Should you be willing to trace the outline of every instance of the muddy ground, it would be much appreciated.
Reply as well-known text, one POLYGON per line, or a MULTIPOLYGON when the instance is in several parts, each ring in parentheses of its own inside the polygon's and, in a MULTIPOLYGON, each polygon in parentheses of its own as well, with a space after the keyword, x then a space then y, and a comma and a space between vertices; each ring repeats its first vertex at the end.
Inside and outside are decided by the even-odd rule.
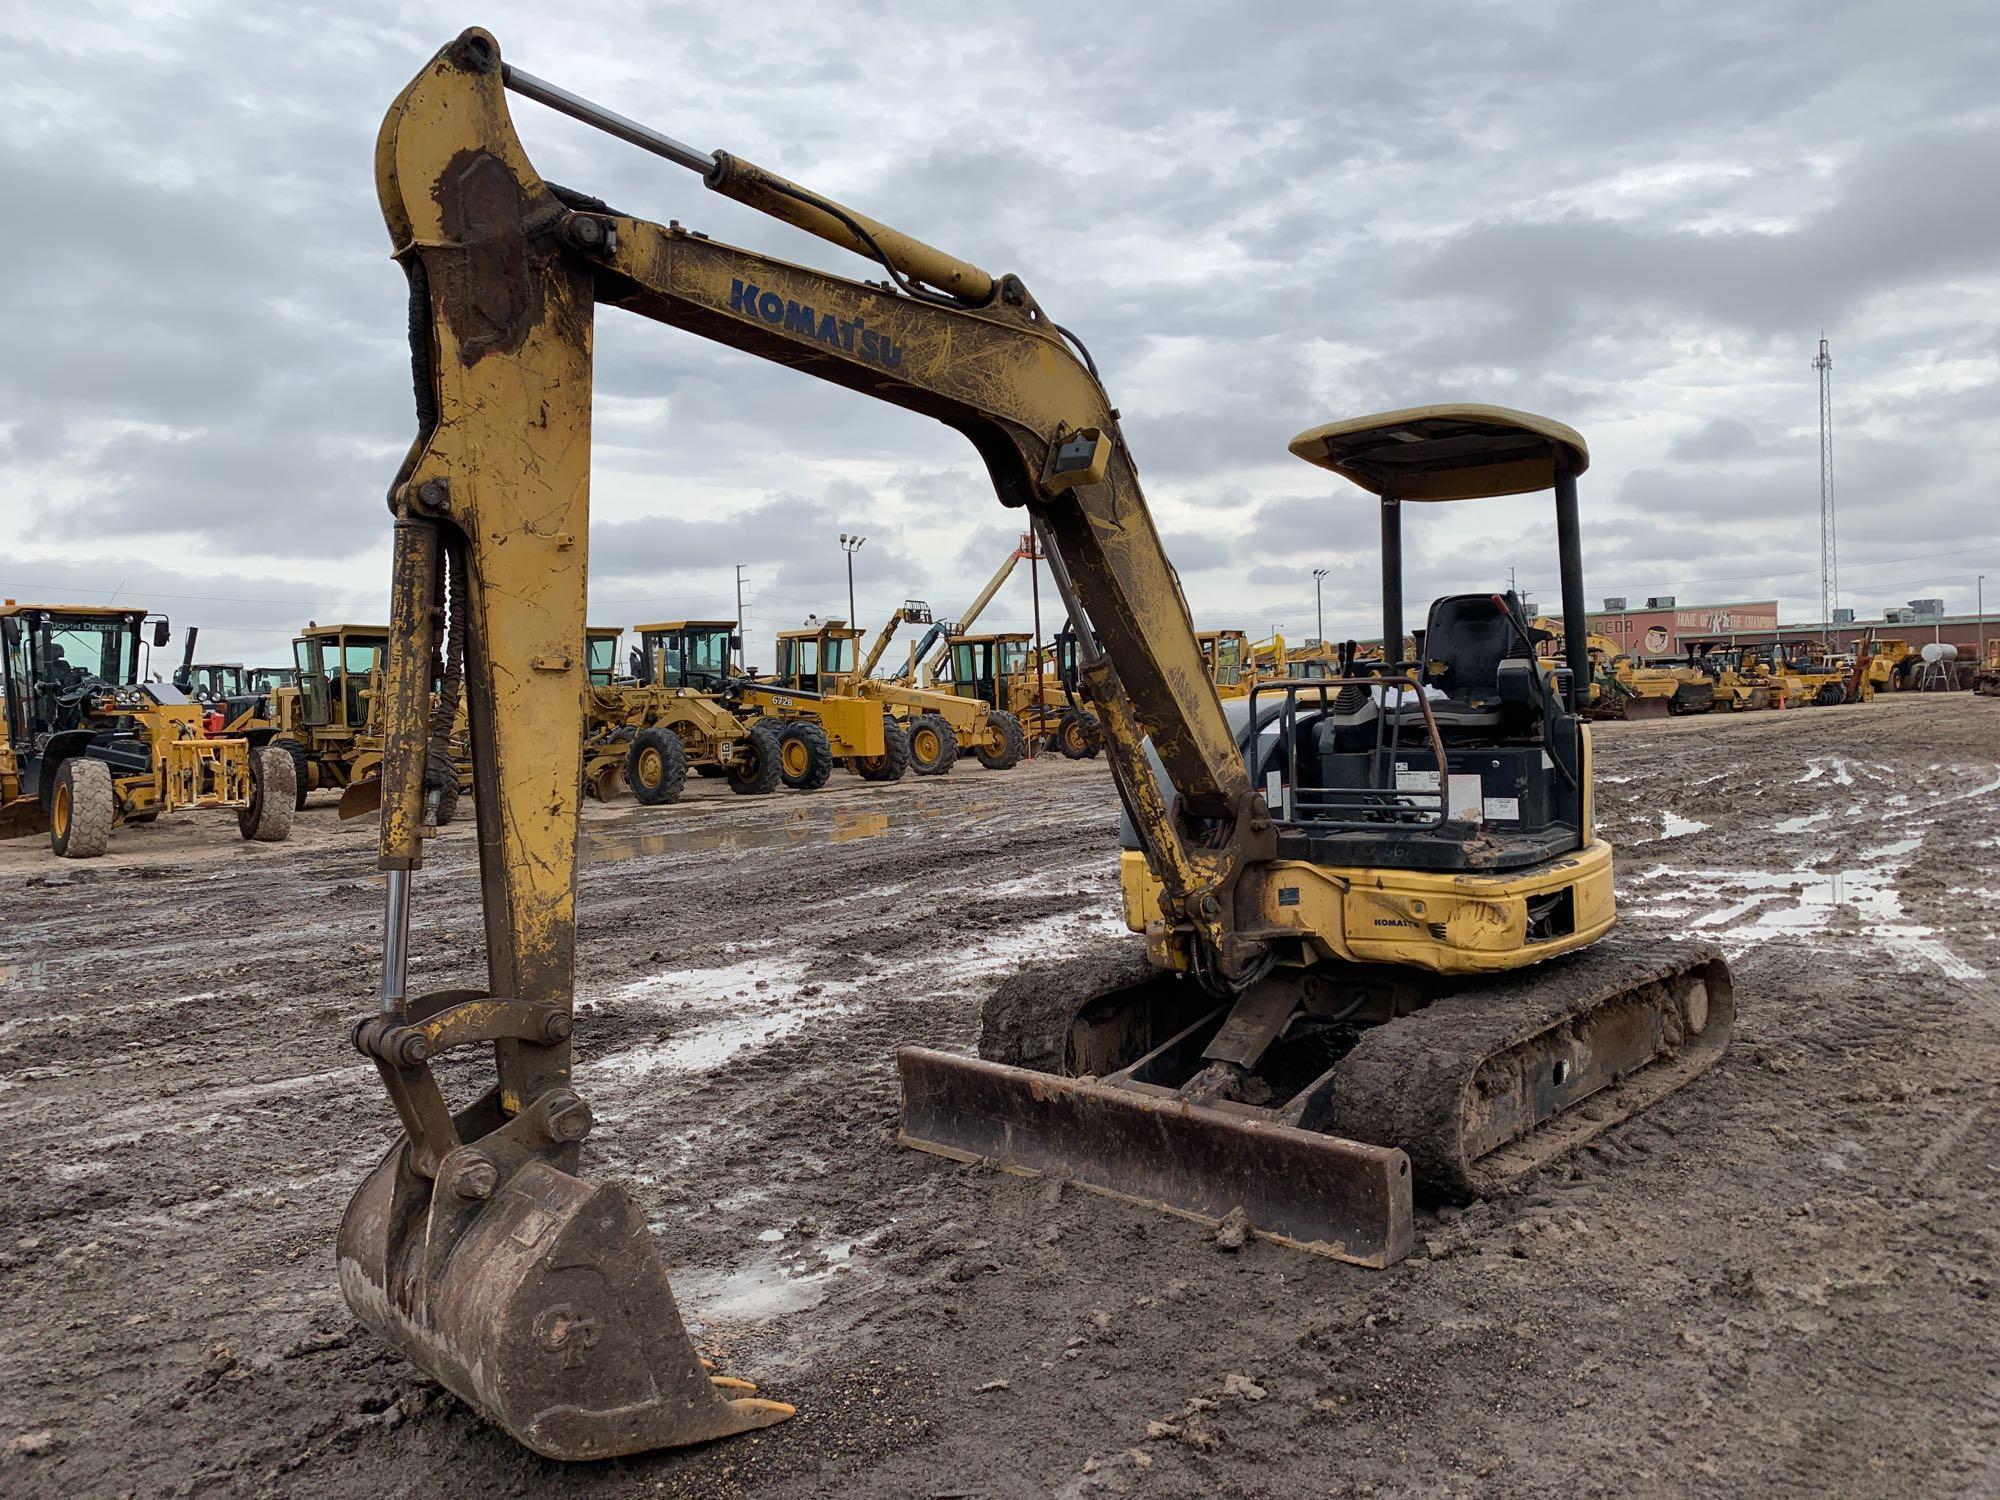
MULTIPOLYGON (((341 1206, 392 1132, 389 1108, 345 1038, 373 985, 380 898, 366 831, 316 806, 295 846, 243 846, 226 821, 121 831, 112 858, 58 865, 35 844, 0 846, 9 899, 0 939, 0 1257, 11 1329, 0 1350, 0 1492, 11 1495, 890 1495, 1986 1495, 2000 1492, 2000 993, 1993 908, 2000 895, 2000 703, 1951 696, 1603 730, 1599 802, 1630 927, 1717 938, 1735 963, 1741 1015, 1734 1051, 1699 1082, 1503 1199, 1419 1216, 1417 1257, 1378 1273, 1258 1243, 1227 1254, 1200 1227, 1048 1184, 958 1167, 893 1146, 895 1044, 971 1047, 984 991, 1014 965, 1115 931, 1112 807, 1102 764, 1060 763, 747 803, 708 783, 677 809, 593 808, 582 880, 580 1087, 598 1111, 590 1170, 627 1179, 652 1218, 689 1320, 726 1365, 801 1409, 790 1424, 704 1449, 568 1469, 532 1458, 352 1325, 333 1282, 332 1241, 341 1206)), ((416 982, 482 983, 468 838, 452 831, 420 878, 416 982)))

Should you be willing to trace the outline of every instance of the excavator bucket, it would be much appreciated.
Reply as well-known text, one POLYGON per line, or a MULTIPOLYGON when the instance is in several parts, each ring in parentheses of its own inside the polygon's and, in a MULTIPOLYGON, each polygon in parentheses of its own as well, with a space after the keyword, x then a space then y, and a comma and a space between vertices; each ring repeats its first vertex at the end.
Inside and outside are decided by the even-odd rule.
POLYGON ((338 1237, 338 1276, 354 1313, 389 1344, 537 1453, 558 1460, 593 1460, 697 1443, 775 1424, 794 1414, 790 1404, 754 1398, 749 1383, 710 1376, 689 1338, 641 1213, 626 1191, 614 1185, 592 1183, 533 1158, 502 1182, 473 1180, 473 1199, 413 1171, 408 1141, 400 1141, 351 1200, 338 1237))
POLYGON ((961 1162, 984 1161, 1012 1171, 1065 1178, 1088 1190, 1214 1225, 1240 1209, 1257 1235, 1286 1245, 1369 1267, 1387 1267, 1409 1254, 1413 1231, 1410 1163, 1402 1150, 1346 1140, 1262 1118, 1265 1112, 1189 1102, 1164 1090, 1155 1093, 908 1046, 897 1053, 903 1098, 900 1143, 961 1162))

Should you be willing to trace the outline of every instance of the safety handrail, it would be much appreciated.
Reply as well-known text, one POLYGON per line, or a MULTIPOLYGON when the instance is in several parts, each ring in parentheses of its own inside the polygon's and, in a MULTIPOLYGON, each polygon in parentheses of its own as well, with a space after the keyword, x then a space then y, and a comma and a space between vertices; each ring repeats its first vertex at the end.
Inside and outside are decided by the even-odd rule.
POLYGON ((1441 829, 1448 818, 1450 770, 1437 720, 1414 675, 1395 675, 1274 681, 1254 684, 1248 699, 1252 739, 1245 751, 1247 770, 1254 780, 1263 768, 1265 733, 1257 704, 1260 694, 1282 695, 1286 699, 1276 721, 1283 742, 1284 772, 1264 772, 1266 798, 1277 824, 1323 831, 1367 831, 1389 824, 1407 828, 1441 829), (1309 690, 1324 709, 1330 709, 1347 687, 1380 692, 1369 786, 1343 788, 1301 787, 1298 775, 1298 699, 1309 690), (1396 786, 1394 766, 1402 750, 1403 706, 1413 698, 1421 715, 1438 772, 1435 790, 1396 786), (1393 704, 1390 689, 1398 690, 1393 704))

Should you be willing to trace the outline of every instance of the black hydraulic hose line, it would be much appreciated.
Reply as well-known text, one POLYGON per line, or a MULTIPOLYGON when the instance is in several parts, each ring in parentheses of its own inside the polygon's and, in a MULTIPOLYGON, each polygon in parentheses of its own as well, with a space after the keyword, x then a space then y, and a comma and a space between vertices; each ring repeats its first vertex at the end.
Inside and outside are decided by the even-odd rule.
POLYGON ((409 288, 408 336, 420 444, 427 442, 438 424, 439 414, 433 376, 431 341, 432 319, 427 270, 420 257, 413 255, 404 262, 409 288))

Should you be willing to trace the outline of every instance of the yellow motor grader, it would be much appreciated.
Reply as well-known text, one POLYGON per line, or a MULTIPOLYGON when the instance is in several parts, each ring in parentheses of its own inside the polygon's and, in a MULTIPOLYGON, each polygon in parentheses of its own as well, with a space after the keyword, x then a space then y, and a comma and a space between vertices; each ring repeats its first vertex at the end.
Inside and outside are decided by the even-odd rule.
POLYGON ((641 1206, 624 1188, 580 1173, 594 1118, 573 1077, 578 817, 595 313, 611 306, 939 421, 964 435, 1033 533, 1077 636, 1081 687, 1103 727, 1109 776, 1122 805, 1129 982, 1086 986, 1069 954, 990 997, 978 1056, 903 1048, 901 1140, 946 1157, 1063 1176, 1093 1190, 1210 1221, 1240 1212, 1260 1236, 1367 1266, 1390 1265, 1412 1245, 1412 1191, 1493 1194, 1701 1073, 1727 1046, 1733 1012, 1728 968, 1714 947, 1616 932, 1611 847, 1595 832, 1577 477, 1590 461, 1581 435, 1544 417, 1464 403, 1389 412, 1303 432, 1291 451, 1349 481, 1381 515, 1385 642, 1403 639, 1401 525, 1404 508, 1553 489, 1567 641, 1563 672, 1539 671, 1518 598, 1470 593, 1431 604, 1422 655, 1346 678, 1264 684, 1226 706, 1217 694, 1110 397, 1081 346, 1013 275, 993 275, 729 153, 698 151, 505 63, 491 34, 473 29, 440 50, 394 101, 377 140, 377 187, 392 247, 408 278, 419 431, 389 491, 394 533, 379 861, 386 877, 383 963, 374 1008, 352 1033, 392 1102, 401 1131, 350 1201, 337 1239, 340 1286, 357 1319, 538 1453, 574 1461, 712 1440, 783 1421, 793 1410, 707 1368, 691 1344, 641 1206), (871 259, 868 279, 848 278, 621 213, 539 175, 513 128, 510 89, 702 173, 708 187, 871 259), (420 870, 430 671, 445 627, 466 664, 489 978, 481 988, 411 989, 410 920, 420 870), (440 1061, 471 1048, 491 1058, 491 1087, 471 1100, 446 1096, 469 1075, 440 1061), (997 1056, 1040 1016, 1051 1017, 1053 1061, 997 1056))
MULTIPOLYGON (((383 753, 377 686, 389 630, 381 625, 348 623, 310 624, 293 639, 296 684, 272 689, 227 726, 228 731, 283 749, 294 759, 297 807, 303 808, 309 791, 341 790, 341 816, 352 817, 376 810, 383 753)), ((450 823, 460 796, 472 787, 462 696, 462 668, 433 663, 427 816, 433 828, 450 823)))
POLYGON ((854 699, 875 704, 900 727, 908 743, 907 764, 918 776, 948 773, 962 756, 971 755, 987 770, 1011 770, 1025 755, 1025 734, 1018 717, 993 699, 940 688, 921 689, 895 680, 872 677, 853 666, 856 635, 843 621, 831 620, 804 629, 779 632, 774 682, 782 686, 811 688, 827 698, 854 699))
POLYGON ((938 681, 939 688, 983 705, 989 704, 1013 717, 1019 723, 1024 741, 1056 750, 1069 759, 1096 758, 1102 751, 1102 734, 1096 719, 1079 696, 1074 635, 1066 625, 1037 661, 1027 632, 955 633, 948 636, 944 670, 938 681))
POLYGON ((1196 631, 1209 678, 1222 698, 1227 699, 1247 696, 1255 676, 1249 667, 1250 647, 1246 632, 1238 629, 1196 631))
MULTIPOLYGON (((9 601, 0 608, 0 677, 4 677, 6 736, 0 751, 0 837, 18 837, 46 830, 53 853, 71 859, 105 854, 117 825, 150 822, 162 812, 196 809, 233 809, 245 840, 280 841, 289 835, 293 809, 293 765, 289 755, 236 738, 205 735, 203 707, 174 685, 142 680, 140 655, 146 611, 93 606, 23 605, 9 601)), ((164 618, 153 619, 152 646, 165 646, 170 626, 164 618)))
POLYGON ((701 777, 726 778, 732 790, 743 795, 769 795, 784 785, 784 760, 788 750, 798 759, 796 733, 788 734, 779 720, 744 711, 732 701, 731 653, 742 645, 735 621, 686 619, 639 625, 632 682, 615 679, 615 634, 607 653, 601 631, 591 638, 583 737, 586 787, 601 800, 609 800, 623 783, 642 805, 665 805, 679 800, 689 769, 701 777))

